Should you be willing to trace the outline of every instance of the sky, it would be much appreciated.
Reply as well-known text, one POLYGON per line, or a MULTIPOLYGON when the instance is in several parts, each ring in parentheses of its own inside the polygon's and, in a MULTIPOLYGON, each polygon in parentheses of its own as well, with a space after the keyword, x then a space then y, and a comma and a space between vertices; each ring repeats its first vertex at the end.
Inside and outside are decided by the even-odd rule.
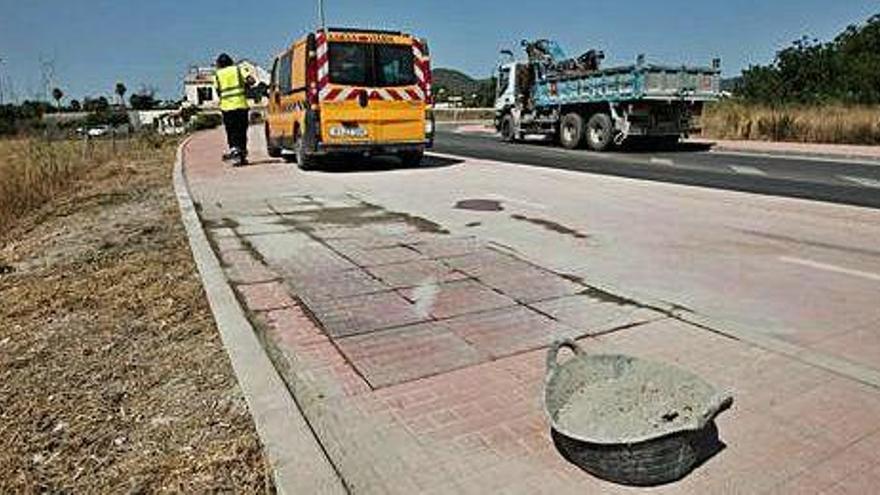
MULTIPOLYGON (((650 61, 669 64, 692 63, 705 65, 720 56, 725 76, 734 76, 749 65, 769 63, 776 51, 804 35, 828 40, 849 24, 861 22, 880 11, 878 0, 627 0, 558 0, 551 2, 536 0, 473 0, 466 2, 447 0, 326 0, 327 26, 357 26, 408 31, 429 39, 434 67, 455 67, 475 77, 489 77, 503 48, 518 50, 520 39, 554 38, 573 55, 594 47, 606 51, 606 65, 631 63, 642 52, 650 61)), ((5 100, 41 97, 43 73, 70 98, 112 94, 115 83, 122 80, 131 92, 143 87, 154 87, 162 98, 177 99, 182 95, 182 76, 190 65, 209 65, 220 51, 268 65, 273 55, 317 25, 316 0, 0 0, 0 76, 5 100)))

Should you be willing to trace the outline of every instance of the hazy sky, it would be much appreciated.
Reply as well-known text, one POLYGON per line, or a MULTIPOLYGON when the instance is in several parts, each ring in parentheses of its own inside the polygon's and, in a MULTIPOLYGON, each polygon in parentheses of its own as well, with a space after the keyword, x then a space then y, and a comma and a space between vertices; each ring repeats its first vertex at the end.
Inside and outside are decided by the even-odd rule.
MULTIPOLYGON (((804 34, 827 40, 849 24, 863 21, 880 11, 878 0, 683 0, 575 1, 473 0, 466 2, 445 0, 327 0, 328 26, 362 26, 410 31, 429 38, 435 66, 458 68, 476 77, 488 77, 497 59, 498 49, 515 47, 522 38, 543 37, 558 39, 572 54, 594 47, 605 49, 609 63, 628 63, 644 51, 653 62, 708 64, 714 56, 722 57, 725 75, 734 75, 749 64, 770 62, 776 50, 804 34)), ((132 91, 143 85, 156 87, 164 98, 180 97, 182 75, 190 64, 209 64, 220 50, 264 64, 281 48, 316 25, 316 2, 299 0, 0 0, 0 78, 8 101, 11 88, 20 99, 40 94, 42 68, 54 67, 54 83, 72 97, 111 93, 116 80, 122 80, 132 91)))

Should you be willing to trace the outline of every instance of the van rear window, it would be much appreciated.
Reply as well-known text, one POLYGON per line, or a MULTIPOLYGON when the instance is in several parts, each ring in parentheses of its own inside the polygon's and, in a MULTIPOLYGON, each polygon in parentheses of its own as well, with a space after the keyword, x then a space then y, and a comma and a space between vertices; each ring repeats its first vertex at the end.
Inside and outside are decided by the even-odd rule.
POLYGON ((414 59, 412 48, 406 45, 348 43, 329 43, 329 76, 332 83, 343 85, 374 87, 386 87, 411 85, 417 83, 414 68, 414 59))

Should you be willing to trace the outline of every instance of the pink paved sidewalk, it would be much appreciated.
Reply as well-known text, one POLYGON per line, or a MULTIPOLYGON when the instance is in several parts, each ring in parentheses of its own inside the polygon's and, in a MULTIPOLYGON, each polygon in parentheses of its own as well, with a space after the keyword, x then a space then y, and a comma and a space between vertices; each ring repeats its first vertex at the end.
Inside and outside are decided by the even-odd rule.
MULTIPOLYGON (((402 287, 429 271, 450 280, 448 297, 441 292, 440 320, 346 336, 358 326, 383 324, 351 319, 365 307, 345 307, 338 312, 348 319, 334 319, 333 333, 317 324, 315 318, 328 318, 303 304, 303 296, 320 308, 336 296, 343 299, 370 285, 349 262, 315 249, 287 224, 273 223, 279 208, 268 208, 258 181, 248 188, 248 176, 270 177, 271 170, 220 171, 215 155, 217 135, 198 135, 189 150, 187 172, 195 194, 223 200, 222 183, 235 176, 230 199, 241 202, 253 196, 239 222, 214 219, 206 203, 203 219, 231 280, 264 339, 269 351, 331 459, 354 493, 627 493, 640 491, 600 481, 562 459, 553 445, 542 406, 545 349, 521 345, 543 341, 531 325, 484 317, 500 311, 523 312, 528 307, 492 309, 510 302, 483 294, 473 283, 464 284, 435 261, 410 260, 411 253, 381 245, 381 237, 331 243, 378 278, 402 287), (296 275, 316 266, 326 271, 321 292, 314 292, 314 282, 296 275), (470 299, 487 303, 486 311, 462 317, 456 314, 470 299), (507 349, 488 358, 480 349, 507 349), (434 327, 449 325, 449 331, 434 327)), ((644 317, 634 326, 580 341, 589 352, 620 352, 676 364, 734 392, 736 405, 719 419, 720 438, 726 447, 680 482, 650 490, 659 493, 871 493, 880 483, 880 390, 668 317, 644 317)), ((560 332, 564 323, 595 315, 580 315, 567 286, 549 278, 534 286, 560 298, 532 304, 559 320, 541 327, 541 332, 560 332)), ((462 255, 461 250, 479 249, 470 242, 428 244, 433 256, 462 255)), ((487 269, 484 254, 456 257, 451 264, 463 271, 487 269)), ((366 306, 369 312, 391 319, 409 314, 399 309, 384 313, 383 300, 366 306)), ((618 302, 594 302, 590 308, 620 319, 618 302)), ((289 208, 318 209, 318 200, 287 197, 289 208)), ((417 236, 400 243, 418 248, 426 243, 417 236)), ((337 229, 313 230, 312 235, 339 235, 337 229)), ((522 287, 502 277, 495 287, 522 287)), ((549 277, 536 268, 525 268, 538 279, 549 277)))

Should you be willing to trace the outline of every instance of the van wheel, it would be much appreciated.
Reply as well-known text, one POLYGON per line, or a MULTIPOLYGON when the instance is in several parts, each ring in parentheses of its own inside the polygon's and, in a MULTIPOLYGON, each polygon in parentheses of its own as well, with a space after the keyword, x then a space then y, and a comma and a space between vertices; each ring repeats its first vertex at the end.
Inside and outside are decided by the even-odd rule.
POLYGON ((269 127, 267 122, 264 127, 265 131, 265 136, 267 147, 267 153, 269 157, 274 158, 278 158, 282 157, 282 149, 271 137, 269 127))
POLYGON ((295 149, 295 156, 298 166, 302 170, 309 170, 314 168, 316 164, 317 158, 307 153, 305 149, 304 141, 301 136, 296 140, 295 149))
POLYGON ((583 141, 584 135, 584 126, 583 119, 578 113, 570 113, 564 116, 560 124, 559 135, 560 144, 567 149, 575 149, 579 147, 583 141))
POLYGON ((413 151, 409 152, 403 152, 399 154, 399 156, 404 167, 411 168, 419 167, 423 161, 424 155, 424 151, 413 151))
POLYGON ((503 118, 501 122, 500 129, 501 137, 504 142, 515 142, 516 138, 516 135, 514 127, 514 121, 513 116, 508 114, 503 118))
POLYGON ((602 113, 597 113, 590 118, 587 124, 586 139, 588 147, 592 150, 598 152, 605 151, 611 147, 613 140, 613 126, 612 121, 609 115, 602 113))

